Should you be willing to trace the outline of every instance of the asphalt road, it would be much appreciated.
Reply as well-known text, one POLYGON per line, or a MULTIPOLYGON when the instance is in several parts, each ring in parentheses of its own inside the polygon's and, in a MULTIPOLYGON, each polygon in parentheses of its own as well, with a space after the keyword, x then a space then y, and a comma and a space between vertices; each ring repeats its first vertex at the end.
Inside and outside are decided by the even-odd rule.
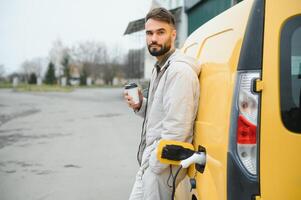
POLYGON ((142 119, 135 115, 122 100, 122 89, 79 89, 69 93, 21 93, 1 89, 0 94, 0 200, 7 200, 121 200, 128 199, 138 166, 136 159, 136 152, 139 141, 142 119))

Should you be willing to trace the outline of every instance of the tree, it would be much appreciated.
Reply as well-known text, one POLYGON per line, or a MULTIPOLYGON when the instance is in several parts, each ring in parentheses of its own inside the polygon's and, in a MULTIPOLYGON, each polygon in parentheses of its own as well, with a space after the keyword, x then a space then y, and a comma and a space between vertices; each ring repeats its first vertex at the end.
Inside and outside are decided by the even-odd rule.
POLYGON ((86 74, 88 74, 86 69, 84 67, 80 76, 80 85, 86 85, 86 83, 88 75, 86 74))
POLYGON ((86 41, 78 44, 72 47, 70 51, 70 55, 72 58, 72 60, 81 66, 81 80, 82 84, 83 82, 86 77, 101 78, 103 76, 105 68, 104 69, 105 64, 109 62, 108 54, 107 52, 107 48, 104 43, 91 41, 86 41))
POLYGON ((4 75, 5 71, 4 66, 2 63, 0 66, 0 82, 3 78, 4 80, 4 75))
POLYGON ((21 66, 22 68, 22 70, 21 70, 24 75, 26 83, 27 82, 29 82, 30 76, 33 74, 35 74, 36 77, 40 77, 42 72, 42 68, 43 58, 37 57, 36 58, 32 58, 34 59, 24 61, 21 66))
POLYGON ((70 53, 73 59, 74 60, 80 63, 91 63, 98 64, 105 63, 109 60, 108 59, 107 49, 104 43, 91 41, 84 41, 86 42, 82 42, 76 45, 71 48, 70 53))
POLYGON ((28 83, 31 84, 36 84, 37 82, 37 77, 35 73, 31 73, 29 77, 28 83))
POLYGON ((56 80, 55 73, 55 66, 51 61, 48 66, 48 67, 45 77, 45 83, 48 84, 55 84, 56 80))
MULTIPOLYGON (((56 68, 57 77, 65 76, 68 83, 71 78, 80 78, 81 84, 86 84, 86 79, 90 76, 93 80, 100 78, 105 81, 106 84, 112 84, 114 77, 119 76, 119 77, 123 76, 122 70, 127 68, 120 62, 123 60, 121 56, 121 49, 117 46, 110 51, 104 43, 93 41, 84 41, 76 44, 71 47, 64 46, 62 41, 58 40, 54 42, 52 47, 49 53, 50 60, 56 68)), ((142 74, 141 70, 137 71, 138 70, 134 71, 139 74, 133 77, 138 77, 142 74)), ((132 75, 134 73, 127 73, 132 75)))
POLYGON ((70 58, 69 54, 66 52, 63 57, 61 63, 61 64, 63 67, 63 71, 64 75, 66 78, 67 79, 67 83, 69 83, 70 77, 70 70, 69 66, 70 58))
POLYGON ((2 64, 0 64, 0 78, 4 73, 5 72, 4 65, 2 64))

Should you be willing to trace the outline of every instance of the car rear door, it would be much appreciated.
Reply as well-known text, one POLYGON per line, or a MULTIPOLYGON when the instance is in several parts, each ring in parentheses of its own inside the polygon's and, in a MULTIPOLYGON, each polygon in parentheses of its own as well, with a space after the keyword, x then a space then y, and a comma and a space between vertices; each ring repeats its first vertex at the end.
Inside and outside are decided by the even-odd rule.
POLYGON ((263 50, 262 91, 260 145, 260 190, 261 196, 256 199, 275 200, 279 199, 292 200, 301 199, 301 158, 300 154, 301 148, 301 0, 266 0, 265 11, 264 42, 263 50))

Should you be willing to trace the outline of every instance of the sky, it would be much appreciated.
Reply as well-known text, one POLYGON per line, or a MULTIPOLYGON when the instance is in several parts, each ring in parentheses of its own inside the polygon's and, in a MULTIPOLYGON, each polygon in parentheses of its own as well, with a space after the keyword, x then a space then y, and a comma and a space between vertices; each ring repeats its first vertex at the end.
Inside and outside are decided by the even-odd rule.
POLYGON ((113 47, 117 45, 122 50, 126 50, 131 44, 130 37, 122 36, 129 22, 138 19, 143 18, 149 9, 151 0, 90 0, 0 0, 0 64, 4 65, 6 74, 19 71, 22 62, 39 57, 47 57, 54 41, 61 40, 67 47, 82 41, 90 41, 103 42, 108 46, 113 47))

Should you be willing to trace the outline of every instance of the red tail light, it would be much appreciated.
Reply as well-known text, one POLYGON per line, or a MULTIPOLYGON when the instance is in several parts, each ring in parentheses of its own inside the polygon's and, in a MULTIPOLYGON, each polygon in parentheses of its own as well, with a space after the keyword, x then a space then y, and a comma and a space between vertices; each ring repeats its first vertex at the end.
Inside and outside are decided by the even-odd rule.
POLYGON ((239 85, 237 107, 238 107, 237 130, 237 137, 236 139, 238 156, 241 162, 248 172, 254 175, 257 174, 257 137, 256 139, 257 132, 259 101, 259 95, 253 92, 252 82, 261 76, 258 72, 243 72, 239 74, 239 85))
POLYGON ((240 114, 238 118, 237 135, 237 143, 240 144, 256 144, 256 129, 257 127, 246 119, 246 118, 241 115, 240 114))

